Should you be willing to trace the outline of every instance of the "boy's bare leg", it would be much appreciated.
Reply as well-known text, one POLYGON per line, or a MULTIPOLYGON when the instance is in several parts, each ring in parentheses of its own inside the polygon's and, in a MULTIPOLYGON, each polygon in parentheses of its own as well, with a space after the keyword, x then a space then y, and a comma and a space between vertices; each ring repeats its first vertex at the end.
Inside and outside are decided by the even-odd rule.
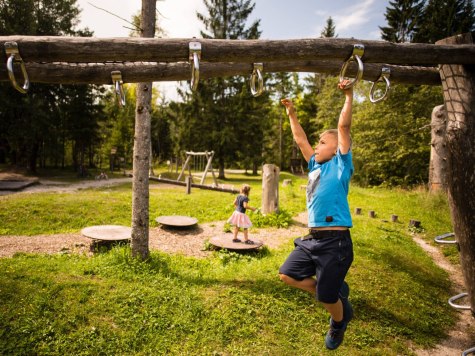
MULTIPOLYGON (((279 275, 282 281, 289 285, 306 291, 310 293, 315 296, 316 292, 316 280, 312 278, 306 278, 300 281, 292 278, 286 275, 280 274, 279 275)), ((333 320, 337 322, 343 320, 343 309, 342 304, 340 298, 337 302, 332 304, 322 303, 326 310, 330 313, 333 320)))
POLYGON ((283 274, 279 274, 281 280, 287 284, 293 287, 295 287, 306 291, 309 292, 314 295, 316 294, 316 280, 313 278, 306 278, 300 281, 288 276, 283 274))
POLYGON ((326 310, 330 313, 332 318, 335 322, 339 322, 343 320, 343 308, 342 303, 340 299, 335 303, 333 304, 322 303, 326 310))

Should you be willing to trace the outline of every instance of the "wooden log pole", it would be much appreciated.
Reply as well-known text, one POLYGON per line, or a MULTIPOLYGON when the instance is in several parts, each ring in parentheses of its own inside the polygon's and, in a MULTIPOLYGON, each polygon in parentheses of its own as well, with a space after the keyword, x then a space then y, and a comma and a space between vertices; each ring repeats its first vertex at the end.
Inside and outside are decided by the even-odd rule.
POLYGON ((444 105, 439 105, 433 109, 431 117, 431 147, 429 171, 429 191, 434 192, 441 191, 446 191, 447 187, 447 155, 446 132, 446 113, 444 105))
MULTIPOLYGON (((188 62, 168 63, 145 62, 103 63, 44 63, 26 62, 25 66, 31 83, 70 84, 112 84, 111 72, 120 70, 124 83, 133 83, 147 81, 177 81, 190 80, 190 66, 188 62)), ((377 63, 366 63, 363 75, 363 80, 374 81, 379 78, 383 65, 391 70, 389 81, 393 83, 423 85, 441 85, 439 71, 434 67, 401 66, 377 63)), ((285 72, 292 72, 323 73, 333 75, 339 75, 343 62, 335 60, 315 60, 313 61, 272 62, 263 63, 264 73, 285 72)), ((249 76, 253 68, 251 63, 217 63, 201 62, 200 67, 200 79, 241 75, 249 76)), ((6 66, 0 66, 0 81, 10 81, 6 66)), ((347 72, 349 76, 355 76, 355 68, 351 65, 347 72)), ((20 68, 15 68, 19 79, 21 74, 20 68)))
POLYGON ((263 166, 262 181, 262 213, 264 214, 277 212, 279 208, 279 178, 280 170, 276 165, 272 164, 266 164, 263 166))
MULTIPOLYGON (((136 91, 135 126, 134 138, 133 161, 132 202, 132 217, 131 252, 133 257, 145 260, 149 257, 149 174, 151 138, 151 126, 152 82, 138 83, 136 91)), ((156 0, 142 0, 141 21, 142 37, 154 37, 156 21, 156 0)))
MULTIPOLYGON (((363 59, 364 63, 384 63, 409 65, 460 64, 475 64, 475 45, 440 45, 413 43, 393 43, 382 41, 335 38, 294 39, 290 40, 229 40, 207 39, 165 39, 128 37, 127 38, 64 37, 56 36, 15 36, 0 36, 0 43, 13 41, 17 43, 21 57, 27 62, 98 62, 119 61, 189 62, 189 42, 198 40, 202 46, 201 58, 203 62, 243 62, 247 63, 277 61, 326 59, 330 58, 345 61, 352 55, 354 44, 363 44, 365 48, 363 59)), ((0 62, 5 63, 7 59, 5 51, 0 51, 0 62)))
MULTIPOLYGON (((475 317, 475 172, 475 66, 455 65, 441 65, 440 70, 445 104, 447 112, 446 140, 448 151, 448 174, 447 178, 449 202, 455 235, 460 247, 460 257, 466 290, 469 296, 472 313, 475 317)), ((439 40, 435 45, 459 44, 463 46, 468 43, 473 44, 474 32, 439 40)))

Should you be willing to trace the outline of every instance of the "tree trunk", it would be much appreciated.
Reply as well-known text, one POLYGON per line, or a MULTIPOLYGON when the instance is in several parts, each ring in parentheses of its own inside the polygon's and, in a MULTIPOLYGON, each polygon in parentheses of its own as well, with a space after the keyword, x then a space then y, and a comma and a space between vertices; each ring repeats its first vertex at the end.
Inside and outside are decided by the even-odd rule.
MULTIPOLYGON (((132 222, 131 247, 132 255, 143 260, 149 257, 149 175, 151 135, 151 113, 152 91, 152 83, 138 83, 137 88, 134 145, 133 176, 132 211, 132 222)), ((141 25, 142 37, 154 37, 156 18, 156 0, 142 0, 141 25)))
POLYGON ((278 167, 272 164, 266 164, 263 166, 262 181, 262 213, 266 214, 269 213, 274 213, 278 211, 279 205, 279 175, 280 171, 278 167))
MULTIPOLYGON (((447 111, 447 129, 446 137, 448 152, 448 195, 455 235, 460 248, 460 257, 465 283, 470 301, 472 314, 475 316, 475 184, 475 66, 461 65, 442 65, 440 68, 445 104, 447 111)), ((437 44, 473 44, 473 34, 469 33, 448 38, 437 42, 437 44)))
POLYGON ((446 140, 446 122, 447 124, 445 105, 441 105, 434 107, 431 117, 431 149, 429 175, 429 190, 432 192, 436 192, 441 190, 445 192, 447 189, 447 154, 448 156, 446 140))

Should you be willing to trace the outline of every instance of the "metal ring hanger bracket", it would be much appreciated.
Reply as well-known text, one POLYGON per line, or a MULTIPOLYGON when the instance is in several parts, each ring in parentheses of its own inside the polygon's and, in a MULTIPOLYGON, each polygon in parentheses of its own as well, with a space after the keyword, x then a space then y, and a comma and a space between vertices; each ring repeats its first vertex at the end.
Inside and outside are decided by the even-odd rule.
POLYGON ((7 69, 10 81, 15 89, 24 94, 28 91, 30 84, 27 72, 23 60, 20 55, 18 48, 17 42, 6 42, 4 46, 5 46, 5 50, 8 57, 7 64, 7 69), (24 80, 23 86, 21 86, 17 83, 14 72, 14 63, 20 64, 20 65, 24 80))
POLYGON ((114 87, 115 92, 118 99, 119 104, 124 107, 126 104, 125 92, 124 92, 122 76, 120 71, 112 71, 111 74, 112 80, 114 87))
POLYGON ((390 83, 389 79, 390 75, 390 68, 386 67, 383 66, 381 70, 381 74, 378 79, 374 82, 373 82, 371 87, 369 96, 370 100, 372 103, 376 103, 386 99, 390 89, 390 83), (381 97, 377 98, 374 97, 374 91, 378 82, 382 82, 384 81, 386 85, 386 88, 384 93, 381 97))
POLYGON ((342 89, 347 89, 352 87, 358 83, 361 79, 363 75, 364 67, 361 57, 364 55, 364 44, 355 44, 353 50, 351 57, 347 61, 346 60, 342 66, 339 77, 340 82, 344 80, 346 72, 351 62, 356 62, 358 66, 357 75, 342 89))
POLYGON ((264 90, 264 86, 262 73, 263 69, 263 63, 254 63, 253 66, 253 70, 250 79, 250 89, 253 96, 256 97, 262 94, 264 90), (256 76, 258 81, 258 86, 256 90, 256 87, 256 76))
POLYGON ((189 58, 191 66, 191 90, 194 91, 197 89, 199 80, 199 62, 201 58, 201 43, 196 41, 194 41, 189 43, 189 58))

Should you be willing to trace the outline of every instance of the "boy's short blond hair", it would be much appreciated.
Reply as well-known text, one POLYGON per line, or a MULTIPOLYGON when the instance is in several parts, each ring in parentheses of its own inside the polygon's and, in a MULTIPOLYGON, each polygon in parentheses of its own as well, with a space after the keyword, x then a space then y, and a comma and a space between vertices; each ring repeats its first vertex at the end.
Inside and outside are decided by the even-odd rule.
POLYGON ((337 139, 338 139, 338 130, 336 129, 330 129, 326 130, 319 135, 320 140, 324 135, 329 134, 333 136, 337 139))

